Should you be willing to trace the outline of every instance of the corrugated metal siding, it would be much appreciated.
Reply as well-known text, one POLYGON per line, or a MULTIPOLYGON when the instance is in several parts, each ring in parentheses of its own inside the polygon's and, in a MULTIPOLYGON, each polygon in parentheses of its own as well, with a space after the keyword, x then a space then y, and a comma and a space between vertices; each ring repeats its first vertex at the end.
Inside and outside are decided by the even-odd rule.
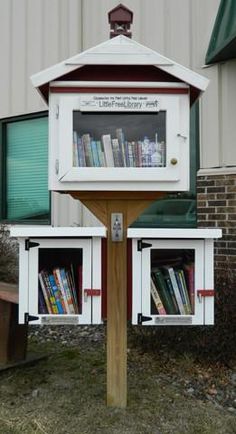
MULTIPOLYGON (((117 0, 0 0, 0 57, 2 62, 0 82, 0 117, 4 117, 43 110, 45 106, 30 83, 30 75, 57 62, 103 41, 109 38, 109 27, 106 13, 118 4, 117 0)), ((236 100, 235 89, 236 64, 232 61, 223 66, 214 66, 203 70, 202 67, 212 31, 220 0, 144 0, 126 0, 125 5, 134 12, 134 23, 132 27, 133 38, 139 42, 150 47, 205 76, 211 79, 211 83, 201 102, 201 166, 205 168, 232 165, 236 165, 235 137, 236 133, 234 117, 236 100)), ((57 211, 58 224, 77 224, 85 219, 91 224, 95 223, 87 211, 83 211, 69 199, 65 197, 58 199, 58 194, 54 200, 54 206, 57 211), (64 209, 68 209, 67 216, 64 209)))
POLYGON ((39 71, 81 51, 81 24, 82 20, 81 11, 81 0, 0 0, 0 51, 1 65, 0 88, 1 101, 0 108, 0 118, 43 110, 45 110, 45 105, 33 87, 30 81, 30 76, 39 71))

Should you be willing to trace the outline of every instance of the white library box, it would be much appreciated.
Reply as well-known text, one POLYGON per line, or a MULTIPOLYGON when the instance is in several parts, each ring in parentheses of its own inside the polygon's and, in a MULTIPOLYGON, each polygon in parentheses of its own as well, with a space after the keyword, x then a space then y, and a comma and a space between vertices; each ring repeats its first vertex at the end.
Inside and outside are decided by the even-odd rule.
POLYGON ((214 239, 221 237, 221 230, 217 229, 128 229, 128 237, 132 239, 132 273, 133 279, 132 302, 132 323, 143 325, 214 325, 214 269, 213 265, 214 239))
POLYGON ((11 227, 11 236, 17 238, 19 243, 19 323, 44 324, 52 325, 65 324, 99 324, 103 321, 101 317, 102 295, 102 273, 101 244, 102 238, 106 236, 106 228, 96 228, 60 227, 56 228, 43 226, 37 227, 16 227, 11 227))

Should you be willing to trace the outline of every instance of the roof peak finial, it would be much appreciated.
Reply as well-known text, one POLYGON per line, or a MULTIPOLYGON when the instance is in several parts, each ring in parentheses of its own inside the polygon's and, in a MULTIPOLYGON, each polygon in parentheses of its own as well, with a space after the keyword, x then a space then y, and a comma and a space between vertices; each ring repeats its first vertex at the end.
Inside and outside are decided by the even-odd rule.
POLYGON ((123 35, 128 37, 131 38, 132 34, 130 30, 130 27, 133 21, 133 12, 130 10, 125 6, 121 4, 117 6, 109 12, 108 13, 108 20, 110 24, 110 38, 112 38, 119 35, 123 35))

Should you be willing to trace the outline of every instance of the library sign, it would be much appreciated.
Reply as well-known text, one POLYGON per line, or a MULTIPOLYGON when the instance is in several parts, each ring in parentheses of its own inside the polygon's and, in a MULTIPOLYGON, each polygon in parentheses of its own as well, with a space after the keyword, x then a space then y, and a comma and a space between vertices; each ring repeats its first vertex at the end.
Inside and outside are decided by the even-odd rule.
POLYGON ((160 110, 160 102, 156 95, 131 95, 123 94, 125 95, 118 94, 112 95, 108 94, 106 95, 81 95, 80 100, 80 111, 134 111, 155 112, 160 110))

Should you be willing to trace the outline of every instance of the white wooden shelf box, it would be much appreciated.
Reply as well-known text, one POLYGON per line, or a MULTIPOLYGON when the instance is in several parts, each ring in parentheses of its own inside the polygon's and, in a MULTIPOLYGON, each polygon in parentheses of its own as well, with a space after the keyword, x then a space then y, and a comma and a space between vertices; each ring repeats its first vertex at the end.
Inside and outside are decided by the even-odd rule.
POLYGON ((214 238, 221 238, 221 230, 215 229, 128 229, 128 237, 132 239, 132 272, 133 280, 132 303, 132 323, 146 325, 189 325, 214 324, 214 297, 213 256, 214 238))
POLYGON ((59 227, 55 228, 42 226, 38 227, 22 227, 12 226, 10 236, 18 238, 19 244, 19 323, 44 324, 98 324, 102 322, 101 315, 102 282, 101 273, 101 239, 106 236, 106 228, 97 228, 59 227))
MULTIPOLYGON (((52 93, 49 101, 51 130, 50 137, 50 152, 49 185, 52 190, 148 190, 189 190, 189 86, 182 83, 150 83, 146 84, 148 92, 150 85, 157 90, 152 94, 137 89, 139 84, 122 82, 122 87, 133 88, 137 93, 120 93, 121 83, 112 82, 112 86, 116 88, 116 93, 95 94, 90 82, 90 93, 85 94, 79 93, 83 83, 77 84, 78 94, 71 94, 68 87, 68 94, 52 93), (167 87, 170 94, 162 94, 157 92, 167 87)), ((56 82, 57 89, 63 82, 56 82)), ((95 88, 99 83, 93 83, 95 88)), ((103 87, 103 82, 98 85, 103 87)))
POLYGON ((34 85, 49 105, 49 190, 57 191, 189 191, 189 118, 190 106, 207 87, 209 80, 123 35, 115 37, 36 74, 31 77, 34 85))

